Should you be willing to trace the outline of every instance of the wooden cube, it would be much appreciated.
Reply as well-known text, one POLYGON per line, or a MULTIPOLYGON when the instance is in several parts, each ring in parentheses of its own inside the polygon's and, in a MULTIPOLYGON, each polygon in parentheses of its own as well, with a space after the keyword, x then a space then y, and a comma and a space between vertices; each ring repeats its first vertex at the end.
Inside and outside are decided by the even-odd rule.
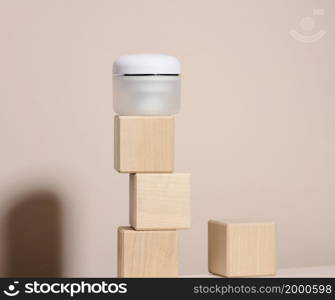
POLYGON ((252 222, 230 221, 221 222, 217 221, 209 221, 208 226, 208 257, 209 271, 214 274, 229 277, 245 277, 254 276, 275 275, 276 271, 276 227, 274 223, 268 222, 252 222))
POLYGON ((176 277, 178 274, 178 236, 176 230, 152 231, 136 231, 129 227, 120 227, 118 230, 118 277, 176 277))
POLYGON ((173 174, 134 174, 130 175, 130 225, 137 230, 164 229, 181 229, 190 227, 190 174, 171 173, 173 174))
POLYGON ((115 116, 114 141, 115 146, 114 153, 114 164, 117 171, 125 173, 164 173, 173 172, 174 168, 174 116, 115 116))

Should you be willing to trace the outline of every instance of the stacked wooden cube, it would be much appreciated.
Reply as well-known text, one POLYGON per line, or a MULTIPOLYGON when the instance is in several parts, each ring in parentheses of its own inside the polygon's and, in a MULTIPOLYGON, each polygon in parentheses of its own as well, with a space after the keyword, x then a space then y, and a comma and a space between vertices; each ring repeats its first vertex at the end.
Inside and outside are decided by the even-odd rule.
POLYGON ((183 173, 174 173, 174 142, 175 116, 115 116, 115 122, 114 140, 115 146, 115 169, 122 173, 129 173, 129 189, 130 207, 129 220, 130 226, 118 228, 118 277, 178 277, 178 229, 190 228, 190 175, 183 173))

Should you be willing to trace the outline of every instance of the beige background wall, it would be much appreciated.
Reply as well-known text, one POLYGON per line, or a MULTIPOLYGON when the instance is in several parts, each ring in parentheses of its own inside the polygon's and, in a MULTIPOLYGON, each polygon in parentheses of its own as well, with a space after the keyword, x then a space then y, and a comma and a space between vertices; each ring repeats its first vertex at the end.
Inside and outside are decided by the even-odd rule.
MULTIPOLYGON (((117 56, 128 53, 145 52, 167 53, 179 57, 183 67, 183 108, 177 118, 176 161, 177 170, 192 172, 192 229, 181 233, 180 274, 204 273, 207 268, 207 219, 258 217, 274 220, 278 223, 280 267, 335 264, 335 157, 335 84, 334 1, 204 0, 135 1, 125 0, 56 0, 0 0, 0 275, 17 275, 114 276, 116 271, 116 226, 128 224, 128 178, 113 171, 112 63, 117 56), (293 29, 308 36, 324 29, 327 35, 313 43, 303 43, 292 38, 288 32, 293 29), (315 28, 309 32, 299 28, 299 21, 309 16, 315 20, 315 28), (313 15, 313 9, 324 9, 324 16, 313 15)), ((304 28, 313 25, 310 19, 305 19, 304 28)))

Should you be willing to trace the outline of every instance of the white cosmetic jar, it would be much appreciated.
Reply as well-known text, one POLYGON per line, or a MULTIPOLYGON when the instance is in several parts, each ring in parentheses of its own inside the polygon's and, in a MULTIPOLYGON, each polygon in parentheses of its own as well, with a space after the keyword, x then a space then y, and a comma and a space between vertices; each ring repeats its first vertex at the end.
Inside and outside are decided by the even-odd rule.
POLYGON ((113 102, 115 112, 120 115, 174 115, 180 110, 180 63, 176 57, 159 54, 133 54, 119 57, 114 63, 113 68, 113 102))

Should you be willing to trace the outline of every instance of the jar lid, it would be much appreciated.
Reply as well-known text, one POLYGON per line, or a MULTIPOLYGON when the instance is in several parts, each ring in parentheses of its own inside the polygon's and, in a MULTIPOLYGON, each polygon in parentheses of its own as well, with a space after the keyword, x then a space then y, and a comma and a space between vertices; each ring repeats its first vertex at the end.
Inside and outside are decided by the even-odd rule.
POLYGON ((180 69, 181 69, 179 60, 175 57, 161 54, 133 54, 119 57, 113 64, 113 74, 116 75, 176 75, 180 74, 180 69))

